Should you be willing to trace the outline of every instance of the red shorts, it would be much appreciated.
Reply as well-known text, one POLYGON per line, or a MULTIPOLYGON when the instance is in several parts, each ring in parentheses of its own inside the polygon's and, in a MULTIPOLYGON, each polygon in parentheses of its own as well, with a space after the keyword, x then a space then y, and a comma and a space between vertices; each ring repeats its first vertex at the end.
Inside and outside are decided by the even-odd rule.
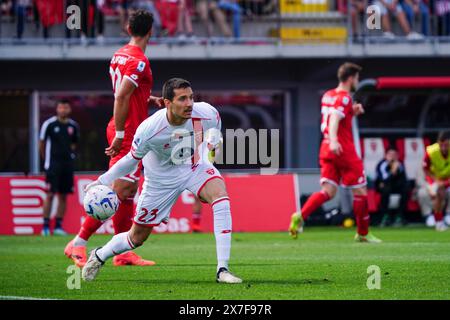
MULTIPOLYGON (((132 144, 134 133, 133 134, 126 131, 119 153, 115 156, 110 159, 109 164, 109 169, 118 161, 129 153, 132 144)), ((137 170, 133 173, 123 177, 119 179, 121 179, 135 183, 139 181, 141 173, 142 165, 140 161, 137 170)), ((115 136, 115 130, 112 125, 108 125, 106 135, 107 133, 107 141, 110 146, 115 136)))
POLYGON ((366 186, 367 183, 362 160, 358 157, 344 158, 341 156, 333 159, 327 158, 320 158, 321 174, 321 184, 325 182, 331 183, 336 186, 341 185, 348 188, 358 188, 366 186))

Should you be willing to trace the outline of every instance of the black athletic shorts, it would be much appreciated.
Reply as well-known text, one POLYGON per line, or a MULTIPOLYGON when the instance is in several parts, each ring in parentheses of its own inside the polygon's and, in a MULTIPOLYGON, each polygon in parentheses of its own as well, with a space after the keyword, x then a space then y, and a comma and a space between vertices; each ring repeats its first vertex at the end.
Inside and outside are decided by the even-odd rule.
POLYGON ((55 193, 67 194, 68 193, 73 193, 74 179, 74 175, 73 164, 69 162, 70 163, 61 162, 63 163, 52 163, 50 167, 46 172, 46 181, 48 185, 48 191, 55 193))

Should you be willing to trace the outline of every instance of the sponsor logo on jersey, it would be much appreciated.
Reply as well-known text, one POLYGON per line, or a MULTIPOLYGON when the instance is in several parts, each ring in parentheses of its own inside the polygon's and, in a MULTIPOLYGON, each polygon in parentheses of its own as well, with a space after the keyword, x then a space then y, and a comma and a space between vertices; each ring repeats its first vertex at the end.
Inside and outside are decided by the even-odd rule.
POLYGON ((170 147, 170 145, 171 144, 167 143, 162 147, 165 149, 171 148, 170 147))
POLYGON ((130 76, 133 80, 137 80, 138 78, 139 77, 135 74, 133 74, 130 76))
POLYGON ((214 175, 215 171, 215 170, 211 168, 211 169, 206 170, 206 174, 207 173, 210 175, 214 175))
POLYGON ((146 64, 144 63, 146 62, 140 61, 139 62, 137 68, 138 71, 141 72, 144 70, 146 64))

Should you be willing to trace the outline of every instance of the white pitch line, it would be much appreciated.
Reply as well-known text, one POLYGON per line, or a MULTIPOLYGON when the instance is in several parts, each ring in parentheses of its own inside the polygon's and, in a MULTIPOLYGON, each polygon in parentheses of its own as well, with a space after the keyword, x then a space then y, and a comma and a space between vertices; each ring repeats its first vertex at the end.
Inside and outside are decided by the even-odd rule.
POLYGON ((43 298, 30 297, 16 296, 6 296, 0 295, 0 300, 59 300, 61 299, 43 298))

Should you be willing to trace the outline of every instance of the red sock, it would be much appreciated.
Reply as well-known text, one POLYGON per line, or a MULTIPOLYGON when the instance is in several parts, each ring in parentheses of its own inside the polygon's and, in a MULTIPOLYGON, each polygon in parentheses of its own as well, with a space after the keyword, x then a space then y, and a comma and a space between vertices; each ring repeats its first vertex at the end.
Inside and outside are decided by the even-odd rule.
POLYGON ((360 235, 364 236, 368 234, 368 231, 370 222, 370 218, 368 210, 368 197, 365 195, 354 195, 353 205, 353 209, 356 221, 357 229, 357 233, 360 235))
POLYGON ((442 221, 443 219, 443 213, 441 212, 434 212, 435 221, 438 222, 442 221))
POLYGON ((308 216, 314 212, 316 210, 324 203, 330 199, 329 195, 325 192, 324 191, 320 191, 320 192, 313 193, 308 199, 301 209, 303 219, 306 220, 308 216))
POLYGON ((121 202, 117 211, 113 217, 113 226, 116 234, 129 231, 131 229, 134 210, 134 203, 131 198, 125 200, 121 202))
POLYGON ((90 237, 93 233, 94 234, 97 230, 104 223, 91 217, 87 216, 83 223, 81 228, 78 234, 79 237, 87 241, 90 237))
POLYGON ((192 215, 192 223, 195 225, 200 225, 201 219, 201 214, 197 212, 194 212, 192 215))

